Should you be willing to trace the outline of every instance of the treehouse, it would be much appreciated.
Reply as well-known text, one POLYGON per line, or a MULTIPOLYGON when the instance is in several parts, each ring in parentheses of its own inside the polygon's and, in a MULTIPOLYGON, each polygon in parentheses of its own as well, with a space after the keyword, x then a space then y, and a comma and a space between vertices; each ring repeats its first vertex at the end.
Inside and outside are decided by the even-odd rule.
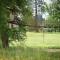
POLYGON ((10 12, 10 18, 8 22, 9 24, 9 28, 14 28, 19 26, 19 24, 20 26, 22 22, 21 18, 22 17, 18 15, 21 15, 19 13, 19 9, 14 6, 13 8, 8 8, 8 9, 10 12))
MULTIPOLYGON (((10 15, 8 23, 9 27, 9 29, 12 29, 13 30, 12 33, 14 40, 16 39, 20 40, 18 39, 21 38, 20 34, 18 34, 22 31, 19 31, 19 29, 21 26, 23 22, 22 21, 21 16, 19 12, 20 12, 18 8, 14 6, 13 8, 8 8, 9 12, 10 12, 9 17, 10 15), (20 36, 20 37, 19 38, 19 36, 20 36)), ((22 35, 22 34, 21 33, 21 35, 22 35)))

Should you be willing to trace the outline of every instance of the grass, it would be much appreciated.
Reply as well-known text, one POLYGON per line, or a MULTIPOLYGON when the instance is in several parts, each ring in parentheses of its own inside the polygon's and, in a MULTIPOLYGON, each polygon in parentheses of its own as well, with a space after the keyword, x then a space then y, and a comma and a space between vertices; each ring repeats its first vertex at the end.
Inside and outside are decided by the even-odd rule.
POLYGON ((27 38, 25 43, 27 47, 23 48, 24 47, 11 47, 6 49, 2 48, 0 48, 0 60, 60 60, 60 52, 59 51, 57 52, 51 52, 45 51, 46 47, 50 47, 48 48, 52 47, 56 48, 54 47, 60 47, 60 33, 44 33, 44 36, 43 33, 27 32, 27 38), (43 37, 44 37, 44 38, 43 39, 43 37), (40 49, 40 47, 41 47, 41 48, 40 49), (45 48, 42 48, 43 47, 45 48))
POLYGON ((42 49, 38 48, 24 48, 26 49, 22 48, 10 48, 8 49, 0 49, 0 60, 60 60, 60 52, 47 52, 42 49))
POLYGON ((55 48, 60 47, 60 33, 54 33, 56 32, 48 33, 44 32, 46 33, 39 33, 31 32, 27 32, 27 38, 26 42, 25 42, 27 46, 32 47, 57 47, 55 48))

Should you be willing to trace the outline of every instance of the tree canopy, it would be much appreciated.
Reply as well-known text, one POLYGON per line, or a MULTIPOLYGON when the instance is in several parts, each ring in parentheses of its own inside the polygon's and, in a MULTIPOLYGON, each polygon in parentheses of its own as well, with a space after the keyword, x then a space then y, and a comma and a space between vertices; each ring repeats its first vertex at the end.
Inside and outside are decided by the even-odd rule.
MULTIPOLYGON (((22 14, 23 17, 22 18, 24 20, 24 16, 29 15, 31 14, 30 7, 29 7, 29 3, 28 2, 29 0, 0 0, 0 36, 1 36, 1 40, 2 40, 3 47, 8 47, 9 44, 8 44, 9 38, 11 38, 11 37, 14 38, 13 36, 15 36, 15 37, 18 36, 18 38, 21 40, 25 36, 25 32, 27 31, 25 30, 25 26, 23 26, 22 24, 19 25, 19 28, 16 29, 14 28, 9 29, 9 25, 8 25, 9 18, 11 17, 9 16, 11 12, 9 10, 8 8, 14 9, 13 11, 15 11, 18 12, 19 14, 22 14), (15 8, 15 9, 14 8, 15 8), (16 34, 17 33, 17 34, 16 34), (20 37, 20 38, 19 37, 20 37)), ((23 24, 24 24, 24 23, 23 24)))
POLYGON ((48 8, 48 12, 50 16, 49 16, 47 21, 46 19, 46 23, 48 27, 55 28, 56 31, 56 28, 59 32, 60 30, 60 0, 52 0, 52 4, 50 4, 48 8))

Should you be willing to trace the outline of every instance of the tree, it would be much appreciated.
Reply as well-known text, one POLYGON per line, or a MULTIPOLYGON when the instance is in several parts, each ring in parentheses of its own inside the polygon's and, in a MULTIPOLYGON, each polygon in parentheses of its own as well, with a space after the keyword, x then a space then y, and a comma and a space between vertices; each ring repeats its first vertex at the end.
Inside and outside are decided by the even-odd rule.
POLYGON ((7 48, 9 46, 9 38, 12 38, 13 39, 14 37, 13 36, 20 36, 18 37, 20 40, 23 38, 24 35, 25 35, 25 27, 23 26, 23 24, 20 24, 19 27, 18 31, 15 29, 13 28, 10 29, 8 25, 8 21, 9 21, 9 14, 10 14, 10 11, 7 8, 11 8, 12 9, 16 8, 14 11, 18 11, 19 8, 19 13, 22 14, 23 18, 22 19, 24 20, 23 18, 24 18, 24 16, 26 16, 26 14, 31 14, 29 13, 30 10, 29 9, 28 1, 27 0, 0 0, 0 36, 1 36, 2 44, 4 48, 7 48), (17 35, 14 33, 19 32, 19 33, 17 33, 17 35), (17 7, 17 8, 16 7, 17 7), (24 32, 23 32, 24 31, 24 32), (19 38, 20 37, 20 38, 19 38))
POLYGON ((42 0, 34 0, 35 2, 35 8, 34 6, 35 10, 35 26, 36 26, 38 27, 35 27, 36 32, 40 31, 39 30, 38 26, 41 26, 43 25, 43 20, 42 16, 45 11, 45 2, 42 0))
MULTIPOLYGON (((53 5, 53 11, 51 12, 53 12, 52 16, 54 20, 56 20, 57 23, 56 23, 59 33, 60 31, 60 0, 56 0, 53 5)), ((54 1, 55 0, 53 0, 53 1, 54 1)))
POLYGON ((54 28, 55 32, 56 30, 60 31, 60 1, 58 0, 51 0, 52 2, 53 3, 49 5, 47 10, 49 14, 49 16, 47 20, 44 22, 46 22, 46 26, 53 28, 54 28))

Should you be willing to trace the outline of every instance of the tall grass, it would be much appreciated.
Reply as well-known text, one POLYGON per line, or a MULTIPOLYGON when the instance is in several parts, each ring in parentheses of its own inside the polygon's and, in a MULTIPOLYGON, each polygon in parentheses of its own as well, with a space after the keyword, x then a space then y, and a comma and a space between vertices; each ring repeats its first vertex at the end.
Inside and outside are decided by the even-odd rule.
POLYGON ((14 48, 2 49, 4 48, 0 49, 0 60, 60 60, 60 52, 48 52, 43 49, 39 48, 24 48, 20 47, 18 48, 14 48))

